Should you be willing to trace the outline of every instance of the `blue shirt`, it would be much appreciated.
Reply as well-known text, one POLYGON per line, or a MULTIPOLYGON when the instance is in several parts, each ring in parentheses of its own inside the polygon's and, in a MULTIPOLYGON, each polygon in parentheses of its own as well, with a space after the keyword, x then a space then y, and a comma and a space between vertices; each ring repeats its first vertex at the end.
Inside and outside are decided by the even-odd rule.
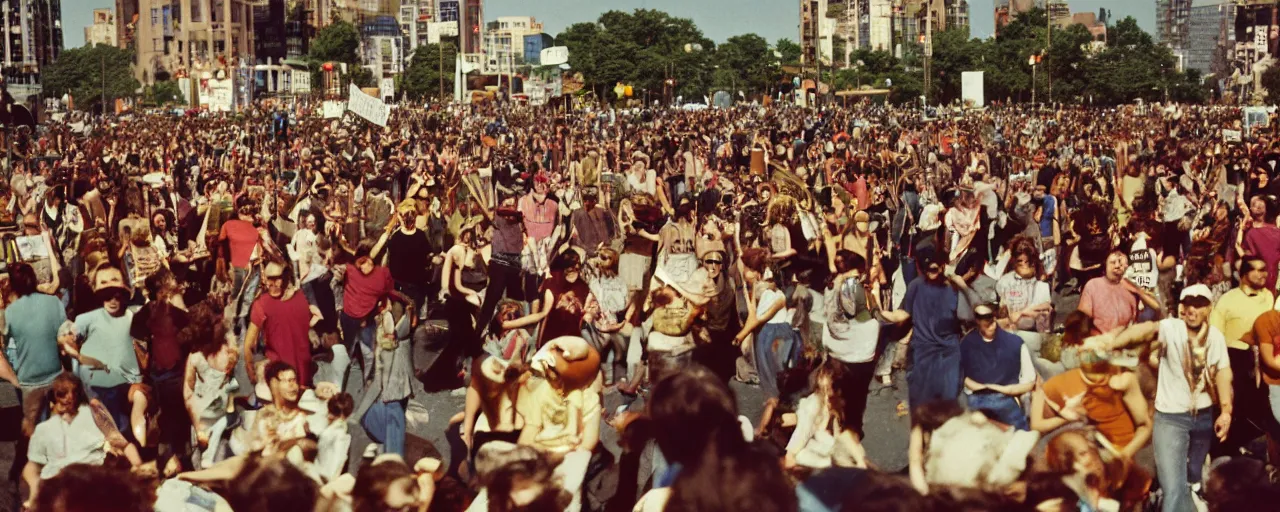
POLYGON ((1040 233, 1042 237, 1053 237, 1053 223, 1056 217, 1057 200, 1051 195, 1046 194, 1044 197, 1043 207, 1043 211, 1040 222, 1040 233))
POLYGON ((58 330, 66 319, 65 308, 57 297, 41 293, 33 293, 17 299, 4 310, 9 335, 14 349, 13 367, 23 388, 49 385, 62 370, 57 341, 58 330))
POLYGON ((932 283, 922 274, 909 284, 902 303, 902 309, 911 316, 911 322, 913 329, 912 343, 922 342, 931 345, 944 345, 957 346, 959 341, 959 324, 956 313, 959 303, 958 293, 950 286, 944 283, 932 283))
POLYGON ((110 315, 105 308, 100 308, 77 316, 75 320, 76 331, 79 339, 83 340, 80 350, 80 354, 99 360, 106 366, 108 370, 92 369, 87 384, 96 387, 110 387, 141 382, 141 374, 130 331, 133 314, 127 311, 119 317, 110 315))

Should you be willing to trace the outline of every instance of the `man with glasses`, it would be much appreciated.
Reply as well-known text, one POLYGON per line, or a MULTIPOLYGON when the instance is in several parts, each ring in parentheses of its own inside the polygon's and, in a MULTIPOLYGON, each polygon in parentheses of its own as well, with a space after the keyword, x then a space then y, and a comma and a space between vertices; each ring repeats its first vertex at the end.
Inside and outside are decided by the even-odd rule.
POLYGON ((129 391, 131 385, 141 383, 141 371, 130 332, 133 314, 125 308, 132 292, 124 285, 123 275, 119 269, 108 267, 98 271, 95 277, 94 294, 103 303, 102 307, 77 316, 74 322, 74 329, 59 336, 59 341, 66 352, 80 363, 80 373, 86 376, 90 394, 106 407, 119 430, 131 439, 129 391))
POLYGON ((973 309, 977 328, 969 332, 960 342, 960 359, 966 397, 969 409, 987 411, 998 421, 1020 430, 1030 430, 1027 416, 1017 398, 1033 390, 1036 376, 1030 353, 1019 337, 997 326, 995 307, 989 304, 981 304, 973 309))
POLYGON ((1275 303, 1274 294, 1265 287, 1269 274, 1265 259, 1253 255, 1244 257, 1240 268, 1241 278, 1239 286, 1222 295, 1214 306, 1209 318, 1209 324, 1223 333, 1234 379, 1233 384, 1235 403, 1241 406, 1232 422, 1231 434, 1227 441, 1216 446, 1214 456, 1238 456, 1242 447, 1266 432, 1274 432, 1275 420, 1270 411, 1267 389, 1262 387, 1255 363, 1258 348, 1246 341, 1258 317, 1263 313, 1272 309, 1275 303))
POLYGON ((1099 334, 1127 326, 1134 321, 1138 313, 1138 301, 1141 300, 1149 309, 1162 310, 1161 306, 1156 298, 1124 277, 1128 266, 1128 254, 1122 249, 1112 249, 1106 260, 1104 276, 1091 279, 1085 286, 1081 294, 1078 310, 1091 317, 1094 323, 1094 334, 1099 334))
POLYGON ((741 327, 737 311, 735 290, 725 270, 729 258, 722 242, 699 240, 698 251, 700 255, 701 269, 695 273, 695 278, 700 278, 703 285, 701 294, 707 301, 704 305, 703 321, 710 343, 700 343, 694 350, 692 356, 695 361, 707 367, 727 383, 734 375, 736 367, 735 363, 740 351, 733 341, 741 327))
POLYGON ((308 330, 322 319, 322 315, 319 309, 309 303, 293 284, 286 265, 273 261, 265 266, 262 274, 266 293, 259 296, 251 306, 250 321, 244 343, 244 364, 251 384, 256 383, 256 374, 254 370, 254 356, 260 334, 266 332, 265 355, 270 361, 283 361, 296 369, 298 382, 305 387, 312 387, 311 345, 308 330))

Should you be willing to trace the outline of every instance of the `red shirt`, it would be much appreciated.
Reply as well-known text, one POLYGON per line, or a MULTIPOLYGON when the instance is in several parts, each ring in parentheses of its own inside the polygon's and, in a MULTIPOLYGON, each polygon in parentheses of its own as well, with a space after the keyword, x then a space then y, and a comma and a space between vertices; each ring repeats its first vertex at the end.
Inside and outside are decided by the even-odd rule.
POLYGON ((347 264, 344 289, 343 306, 343 313, 353 318, 365 318, 377 307, 379 301, 394 290, 394 283, 389 271, 386 267, 376 266, 370 274, 366 275, 361 272, 358 267, 352 264, 347 264))
POLYGON ((259 232, 251 222, 235 219, 225 221, 221 228, 219 239, 230 239, 231 262, 232 266, 238 268, 245 268, 249 267, 250 260, 260 238, 259 232))
POLYGON ((264 292, 255 301, 251 309, 250 320, 262 332, 265 339, 266 357, 273 361, 282 361, 290 364, 297 370, 299 383, 305 386, 311 386, 312 375, 309 333, 311 314, 308 302, 302 293, 295 293, 287 301, 275 298, 264 292))

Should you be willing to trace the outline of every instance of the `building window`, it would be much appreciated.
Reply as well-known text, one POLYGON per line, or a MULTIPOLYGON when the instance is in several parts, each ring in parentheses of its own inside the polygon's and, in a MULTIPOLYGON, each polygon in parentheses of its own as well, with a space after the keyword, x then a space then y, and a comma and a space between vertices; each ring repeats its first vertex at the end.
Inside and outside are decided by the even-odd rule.
POLYGON ((151 8, 151 23, 153 26, 162 24, 161 15, 161 10, 158 8, 151 8))

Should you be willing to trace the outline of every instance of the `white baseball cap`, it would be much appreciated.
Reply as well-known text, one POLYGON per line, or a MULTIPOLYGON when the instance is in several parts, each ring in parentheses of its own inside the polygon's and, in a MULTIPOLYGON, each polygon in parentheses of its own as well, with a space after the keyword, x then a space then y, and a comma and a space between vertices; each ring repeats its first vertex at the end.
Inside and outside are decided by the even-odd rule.
POLYGON ((1191 297, 1201 297, 1211 302, 1213 301, 1212 293, 1208 286, 1203 284, 1196 284, 1183 289, 1180 296, 1180 300, 1184 301, 1191 297))

